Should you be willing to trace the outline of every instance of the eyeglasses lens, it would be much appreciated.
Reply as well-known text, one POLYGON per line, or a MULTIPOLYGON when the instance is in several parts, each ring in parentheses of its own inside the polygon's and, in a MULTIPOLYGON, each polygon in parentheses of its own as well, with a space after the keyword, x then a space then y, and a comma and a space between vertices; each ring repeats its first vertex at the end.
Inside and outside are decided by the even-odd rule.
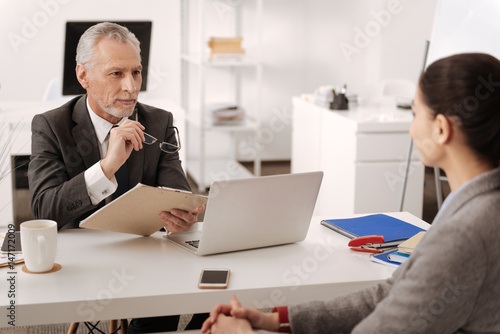
POLYGON ((168 153, 174 153, 178 151, 179 151, 180 148, 178 146, 171 144, 163 142, 160 146, 160 149, 165 152, 168 153))
POLYGON ((144 133, 145 140, 144 143, 150 145, 156 142, 157 140, 157 139, 146 133, 144 133))

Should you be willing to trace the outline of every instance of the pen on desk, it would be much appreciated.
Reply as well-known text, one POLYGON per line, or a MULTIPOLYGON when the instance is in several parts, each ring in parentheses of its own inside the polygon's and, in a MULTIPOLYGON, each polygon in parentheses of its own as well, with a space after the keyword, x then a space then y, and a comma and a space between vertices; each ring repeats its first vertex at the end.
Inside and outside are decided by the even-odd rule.
POLYGON ((15 265, 24 263, 24 259, 21 259, 17 260, 13 262, 8 262, 0 264, 0 268, 5 267, 7 267, 11 265, 15 265))
POLYGON ((391 252, 397 249, 397 247, 390 247, 382 249, 383 250, 379 253, 381 254, 391 252))

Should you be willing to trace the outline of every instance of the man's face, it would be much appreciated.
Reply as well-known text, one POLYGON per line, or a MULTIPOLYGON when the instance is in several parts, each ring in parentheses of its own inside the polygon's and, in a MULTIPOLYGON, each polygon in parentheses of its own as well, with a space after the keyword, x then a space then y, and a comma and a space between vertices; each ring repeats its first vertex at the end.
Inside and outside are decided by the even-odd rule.
POLYGON ((139 54, 130 42, 123 43, 112 39, 103 38, 96 45, 92 65, 85 67, 78 64, 77 71, 77 75, 82 86, 87 89, 89 103, 93 111, 101 117, 115 124, 123 117, 128 117, 132 114, 136 104, 142 81, 141 71, 142 71, 141 59, 139 54))

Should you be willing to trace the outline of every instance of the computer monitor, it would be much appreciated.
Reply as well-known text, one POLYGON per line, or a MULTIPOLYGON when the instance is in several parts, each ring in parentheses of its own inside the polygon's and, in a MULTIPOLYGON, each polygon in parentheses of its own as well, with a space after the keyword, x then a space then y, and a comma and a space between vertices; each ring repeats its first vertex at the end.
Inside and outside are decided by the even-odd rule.
MULTIPOLYGON (((68 21, 66 24, 66 29, 64 55, 63 82, 63 95, 73 95, 84 94, 87 92, 81 86, 77 79, 75 70, 76 66, 76 51, 77 45, 82 34, 90 27, 104 21, 68 21)), ((149 56, 151 39, 152 21, 109 21, 125 26, 137 37, 140 42, 142 63, 143 66, 141 91, 147 90, 147 83, 149 56)))

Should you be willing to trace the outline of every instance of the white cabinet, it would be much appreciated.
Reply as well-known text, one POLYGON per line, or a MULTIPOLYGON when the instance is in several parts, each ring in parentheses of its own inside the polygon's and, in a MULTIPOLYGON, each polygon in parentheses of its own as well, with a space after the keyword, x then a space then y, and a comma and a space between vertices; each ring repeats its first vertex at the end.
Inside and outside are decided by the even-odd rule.
MULTIPOLYGON (((261 90, 262 67, 260 60, 260 40, 262 13, 262 0, 254 0, 254 6, 251 14, 255 21, 252 25, 252 41, 249 45, 251 50, 245 45, 246 38, 242 28, 242 7, 250 5, 248 3, 236 2, 225 4, 207 0, 181 0, 181 48, 182 106, 186 113, 187 131, 187 172, 197 184, 200 191, 205 191, 213 181, 242 178, 248 178, 253 176, 248 170, 237 162, 238 136, 255 133, 260 129, 261 119, 261 90), (235 37, 244 36, 243 43, 246 54, 241 58, 209 59, 207 43, 209 37, 235 37), (245 119, 241 124, 227 125, 214 125, 210 118, 208 105, 212 103, 226 103, 240 106, 245 111, 245 119), (218 32, 208 29, 210 25, 223 26, 218 32), (226 21, 230 21, 229 26, 225 25, 226 21), (213 36, 217 33, 225 36, 213 36)), ((260 175, 261 161, 258 149, 253 157, 255 175, 260 175)))
MULTIPOLYGON (((348 111, 333 111, 315 105, 296 96, 293 101, 292 146, 292 173, 319 170, 324 171, 324 176, 314 215, 333 216, 349 215, 361 213, 390 212, 398 211, 405 170, 405 164, 410 138, 408 131, 412 121, 412 112, 395 108, 355 107, 348 111)), ((424 166, 420 163, 417 150, 413 150, 409 169, 406 193, 402 211, 407 211, 419 217, 422 217, 424 175, 424 166)))

